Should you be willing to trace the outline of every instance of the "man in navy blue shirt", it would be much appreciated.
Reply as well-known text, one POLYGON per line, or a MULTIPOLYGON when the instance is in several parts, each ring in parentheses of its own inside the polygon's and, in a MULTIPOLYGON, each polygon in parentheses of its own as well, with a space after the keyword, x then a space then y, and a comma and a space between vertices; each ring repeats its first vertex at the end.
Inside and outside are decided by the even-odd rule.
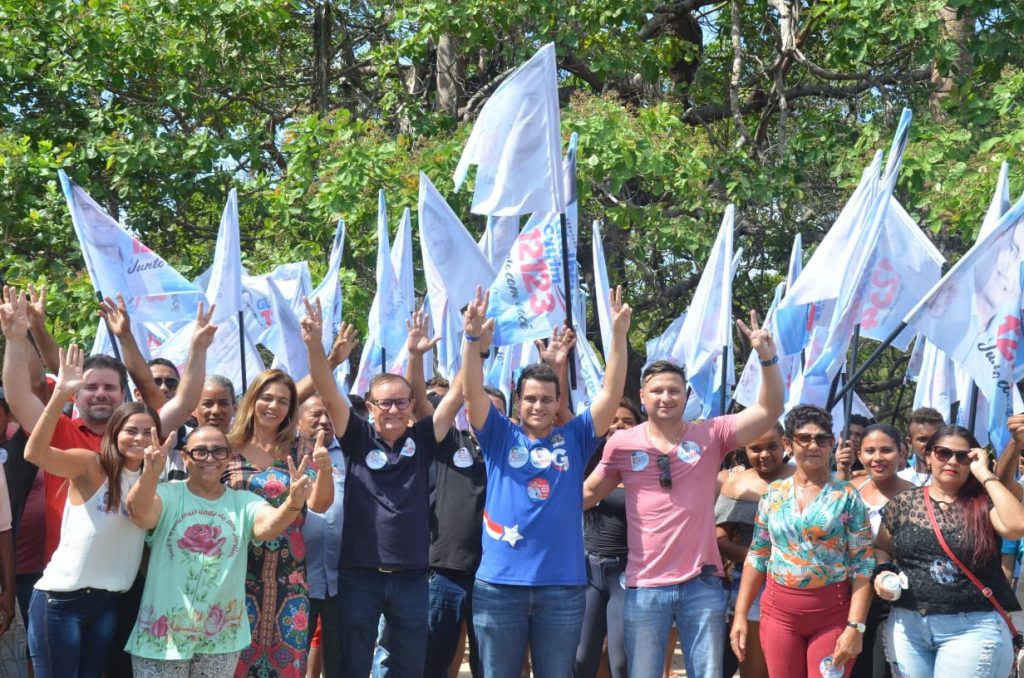
POLYGON ((519 408, 520 424, 514 424, 494 407, 483 388, 482 363, 476 343, 483 333, 488 296, 478 293, 465 315, 466 342, 463 349, 463 383, 470 420, 480 444, 487 470, 487 493, 483 522, 483 553, 473 593, 473 616, 484 673, 489 678, 518 678, 528 643, 535 675, 542 678, 571 676, 585 607, 585 576, 582 528, 582 487, 584 467, 610 426, 623 391, 627 364, 626 345, 631 309, 621 303, 621 287, 611 294, 613 338, 602 388, 587 410, 561 427, 554 424, 563 397, 558 376, 547 364, 530 365, 522 371, 514 395, 519 408))

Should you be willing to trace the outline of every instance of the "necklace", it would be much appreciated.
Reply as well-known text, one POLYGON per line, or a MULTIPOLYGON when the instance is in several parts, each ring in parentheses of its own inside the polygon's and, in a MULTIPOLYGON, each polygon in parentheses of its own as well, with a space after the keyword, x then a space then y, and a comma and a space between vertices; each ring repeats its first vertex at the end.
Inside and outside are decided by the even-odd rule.
MULTIPOLYGON (((688 428, 686 422, 684 422, 681 430, 675 442, 668 452, 664 452, 659 445, 655 444, 651 435, 651 427, 650 422, 647 422, 645 433, 648 441, 651 447, 665 454, 668 454, 679 447, 688 428)), ((668 439, 666 436, 666 442, 668 439)))

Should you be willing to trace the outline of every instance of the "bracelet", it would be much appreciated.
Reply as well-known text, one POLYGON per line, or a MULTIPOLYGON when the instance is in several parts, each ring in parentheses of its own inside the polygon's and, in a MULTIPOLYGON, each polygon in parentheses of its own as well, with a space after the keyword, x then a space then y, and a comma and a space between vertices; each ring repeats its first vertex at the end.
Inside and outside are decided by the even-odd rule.
POLYGON ((992 477, 985 479, 982 483, 983 486, 989 482, 994 481, 1002 482, 998 476, 992 476, 992 477))
POLYGON ((297 508, 293 508, 290 506, 287 507, 289 511, 296 512, 303 510, 301 505, 297 508))
POLYGON ((763 367, 770 367, 779 363, 779 358, 777 353, 773 357, 767 360, 760 360, 760 365, 763 367))
POLYGON ((474 343, 480 340, 480 336, 473 336, 468 334, 464 334, 465 338, 468 343, 474 343))

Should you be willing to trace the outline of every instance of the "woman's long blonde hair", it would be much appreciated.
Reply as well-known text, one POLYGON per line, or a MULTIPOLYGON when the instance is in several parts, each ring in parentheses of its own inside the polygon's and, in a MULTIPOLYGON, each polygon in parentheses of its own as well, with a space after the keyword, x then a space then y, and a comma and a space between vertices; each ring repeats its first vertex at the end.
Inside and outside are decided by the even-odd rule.
POLYGON ((277 369, 263 371, 251 384, 239 404, 233 424, 227 438, 231 447, 237 452, 252 440, 255 434, 255 404, 264 391, 272 384, 283 383, 290 392, 290 402, 286 416, 278 427, 275 444, 279 452, 290 448, 294 441, 297 424, 297 391, 293 379, 286 373, 277 369))

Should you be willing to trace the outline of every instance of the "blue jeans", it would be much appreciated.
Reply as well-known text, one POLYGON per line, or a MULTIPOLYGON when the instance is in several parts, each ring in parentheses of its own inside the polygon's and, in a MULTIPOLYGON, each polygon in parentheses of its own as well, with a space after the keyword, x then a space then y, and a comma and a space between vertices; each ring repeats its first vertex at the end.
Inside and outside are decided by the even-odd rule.
POLYGON ((473 619, 484 675, 488 678, 520 678, 526 649, 529 643, 533 675, 537 678, 564 678, 571 676, 585 608, 584 586, 519 586, 488 583, 477 579, 473 592, 473 619))
POLYGON ((630 678, 648 678, 662 674, 668 633, 674 621, 679 631, 679 638, 684 657, 687 674, 690 678, 721 678, 726 620, 727 596, 722 579, 714 574, 712 566, 705 566, 703 573, 692 579, 672 586, 628 588, 625 594, 624 616, 627 663, 630 678))
POLYGON ((994 611, 923 615, 914 610, 893 607, 890 612, 885 635, 886 657, 890 664, 894 678, 909 676, 941 676, 1006 678, 1009 674, 1014 656, 1011 637, 1007 625, 1000 615, 994 611))
POLYGON ((424 674, 424 678, 447 678, 449 667, 457 650, 463 622, 467 622, 471 672, 474 677, 482 675, 480 668, 472 615, 472 598, 474 579, 472 574, 446 569, 431 570, 429 581, 429 608, 427 658, 424 674))
POLYGON ((36 589, 33 593, 29 608, 29 652, 36 678, 64 678, 72 675, 81 678, 98 678, 105 670, 113 646, 117 625, 120 594, 99 589, 84 589, 68 592, 47 592, 36 589))
POLYGON ((624 588, 621 580, 626 564, 626 557, 600 556, 588 553, 587 563, 588 583, 586 590, 586 609, 579 646, 576 651, 574 677, 579 678, 594 678, 597 674, 601 660, 603 640, 607 637, 610 678, 623 678, 627 675, 624 642, 623 611, 624 605, 624 588))
POLYGON ((388 649, 390 653, 387 668, 389 678, 421 678, 426 651, 428 604, 427 573, 426 569, 402 570, 386 573, 367 568, 344 568, 339 571, 338 592, 338 606, 341 624, 340 664, 342 676, 370 676, 380 619, 383 614, 389 629, 388 649))

